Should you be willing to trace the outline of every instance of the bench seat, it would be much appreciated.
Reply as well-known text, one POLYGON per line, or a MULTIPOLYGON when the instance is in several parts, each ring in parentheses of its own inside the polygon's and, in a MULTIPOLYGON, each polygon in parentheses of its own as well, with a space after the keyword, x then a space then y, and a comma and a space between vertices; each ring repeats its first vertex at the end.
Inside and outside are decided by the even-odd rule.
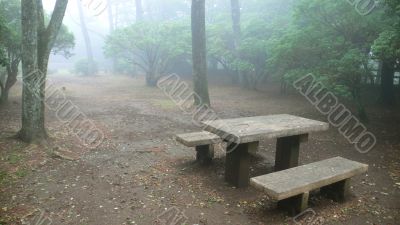
POLYGON ((205 131, 201 131, 203 132, 198 132, 182 134, 176 135, 176 140, 184 145, 188 147, 194 147, 204 145, 216 144, 222 142, 221 138, 218 136, 212 133, 205 131))
POLYGON ((299 208, 295 211, 301 211, 305 209, 307 205, 308 196, 308 192, 322 187, 321 192, 327 192, 327 194, 342 195, 337 197, 337 199, 343 197, 343 199, 348 187, 348 180, 352 177, 364 173, 368 170, 368 165, 357 162, 340 157, 336 157, 334 158, 328 159, 301 166, 296 167, 273 173, 251 178, 250 184, 256 188, 265 192, 274 199, 279 201, 295 197, 298 201, 302 201, 298 204, 299 208))
POLYGON ((209 132, 203 131, 202 132, 198 132, 182 134, 176 135, 176 140, 184 145, 188 147, 195 147, 197 153, 196 156, 196 160, 202 164, 209 164, 211 163, 214 156, 214 144, 222 143, 222 139, 218 136, 209 132))

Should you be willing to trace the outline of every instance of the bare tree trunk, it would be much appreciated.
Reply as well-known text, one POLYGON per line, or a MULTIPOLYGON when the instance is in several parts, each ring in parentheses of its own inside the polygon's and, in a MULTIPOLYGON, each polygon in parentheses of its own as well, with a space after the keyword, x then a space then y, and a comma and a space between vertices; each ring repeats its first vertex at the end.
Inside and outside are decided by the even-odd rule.
MULTIPOLYGON (((110 34, 113 33, 114 29, 115 29, 114 24, 113 12, 112 8, 112 4, 111 0, 107 0, 107 8, 108 12, 109 28, 110 34)), ((112 57, 112 71, 114 71, 115 73, 116 69, 117 61, 115 57, 112 57)))
POLYGON ((5 89, 3 84, 1 80, 0 81, 0 87, 1 91, 0 95, 1 93, 0 100, 0 105, 1 105, 7 102, 8 96, 6 96, 5 89))
MULTIPOLYGON (((241 30, 240 22, 241 20, 240 4, 239 0, 231 0, 231 6, 232 22, 233 34, 234 44, 233 49, 234 47, 234 53, 236 57, 236 58, 240 59, 240 54, 238 49, 240 48, 241 30)), ((248 83, 246 79, 245 74, 241 73, 240 69, 236 68, 236 72, 234 77, 233 80, 234 82, 238 82, 243 86, 247 87, 248 83)))
POLYGON ((78 9, 79 13, 80 21, 81 28, 85 43, 87 56, 88 64, 88 75, 94 75, 94 60, 92 48, 89 33, 87 29, 86 20, 83 12, 81 0, 77 0, 78 9))
POLYGON ((41 0, 24 0, 21 2, 22 46, 22 65, 23 81, 22 104, 22 127, 18 135, 23 141, 30 142, 34 142, 39 141, 47 137, 45 126, 45 91, 47 68, 48 61, 50 53, 55 41, 63 19, 67 6, 68 0, 57 0, 50 20, 47 27, 45 27, 44 12, 41 0))
POLYGON ((192 0, 191 18, 192 34, 192 45, 193 67, 193 72, 194 92, 201 98, 199 99, 195 97, 195 105, 199 106, 203 104, 206 105, 210 105, 210 99, 208 90, 207 71, 206 43, 205 18, 205 0, 192 0))
POLYGON ((394 65, 395 67, 395 61, 393 60, 385 60, 382 62, 381 75, 381 87, 380 100, 381 104, 385 105, 386 106, 391 106, 395 104, 394 83, 394 78, 395 70, 394 65))
POLYGON ((107 10, 108 14, 109 26, 110 34, 113 30, 114 32, 114 22, 113 13, 111 0, 107 0, 107 10))
POLYGON ((21 60, 17 59, 15 60, 10 63, 11 64, 6 66, 7 73, 7 77, 6 81, 4 85, 2 85, 1 95, 0 104, 3 104, 7 102, 8 101, 9 91, 14 84, 15 84, 17 80, 18 68, 20 61, 21 60))
POLYGON ((158 81, 156 74, 154 71, 150 71, 146 72, 146 85, 150 87, 153 87, 157 85, 157 81, 158 81))
POLYGON ((144 15, 142 3, 142 0, 135 0, 136 6, 136 22, 144 20, 143 19, 144 15))

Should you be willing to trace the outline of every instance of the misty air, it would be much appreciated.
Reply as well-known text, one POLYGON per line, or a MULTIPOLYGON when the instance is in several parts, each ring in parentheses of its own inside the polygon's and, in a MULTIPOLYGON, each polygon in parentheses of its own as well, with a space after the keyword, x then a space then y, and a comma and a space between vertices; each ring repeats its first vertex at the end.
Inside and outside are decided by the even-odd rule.
POLYGON ((376 224, 395 225, 400 218, 400 0, 70 0, 0 0, 0 225, 224 225, 301 225, 344 224, 355 225, 376 224))

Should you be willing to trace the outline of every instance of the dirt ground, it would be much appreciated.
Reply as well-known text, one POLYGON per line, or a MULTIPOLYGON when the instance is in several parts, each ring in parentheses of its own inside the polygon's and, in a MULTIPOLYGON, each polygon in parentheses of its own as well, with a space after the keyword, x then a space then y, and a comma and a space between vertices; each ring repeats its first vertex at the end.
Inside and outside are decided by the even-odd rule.
MULTIPOLYGON (((224 146, 218 146, 215 160, 211 166, 205 167, 195 164, 195 151, 176 143, 173 138, 175 134, 200 130, 191 121, 191 117, 182 113, 159 89, 145 87, 143 79, 117 76, 88 78, 81 77, 53 76, 49 81, 62 90, 69 99, 102 130, 106 138, 100 146, 94 149, 84 148, 67 126, 58 120, 54 112, 48 110, 46 124, 50 138, 47 143, 28 145, 13 138, 19 128, 21 115, 20 84, 13 88, 9 104, 0 109, 0 224, 69 224, 78 225, 165 224, 164 219, 171 215, 178 224, 363 224, 400 224, 400 110, 385 110, 375 107, 368 107, 371 122, 366 126, 377 136, 378 144, 368 154, 361 154, 332 126, 329 131, 310 135, 309 141, 301 145, 300 162, 304 164, 336 156, 340 156, 365 163, 370 165, 368 173, 352 180, 352 197, 344 203, 336 203, 313 194, 310 203, 310 209, 301 222, 274 208, 276 204, 263 193, 252 188, 236 189, 224 182, 224 146)), ((256 92, 217 82, 211 82, 210 90, 213 107, 221 118, 226 118, 287 113, 324 121, 328 120, 302 97, 294 94, 283 96, 274 88, 256 92)), ((251 175, 256 176, 272 171, 275 151, 275 140, 262 140, 258 157, 252 157, 251 175)))

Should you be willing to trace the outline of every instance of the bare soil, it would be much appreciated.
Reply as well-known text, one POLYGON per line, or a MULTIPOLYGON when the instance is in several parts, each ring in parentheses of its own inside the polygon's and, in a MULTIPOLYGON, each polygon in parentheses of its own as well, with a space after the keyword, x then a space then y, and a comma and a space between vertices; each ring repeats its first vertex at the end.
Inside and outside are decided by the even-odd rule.
MULTIPOLYGON (((126 77, 96 77, 92 78, 56 76, 49 80, 62 90, 69 99, 102 130, 106 138, 100 146, 94 149, 85 148, 66 125, 59 121, 54 112, 48 110, 46 123, 50 138, 46 143, 28 145, 13 138, 19 128, 21 115, 20 84, 13 88, 9 103, 0 109, 0 224, 39 224, 37 220, 46 221, 42 224, 101 225, 138 224, 164 224, 162 214, 167 210, 179 210, 182 219, 187 217, 187 224, 298 224, 293 218, 275 208, 276 204, 263 193, 252 188, 238 189, 232 187, 224 181, 224 146, 218 146, 216 158, 210 167, 202 167, 194 162, 196 152, 175 142, 173 138, 175 134, 200 130, 192 123, 190 115, 186 115, 157 88, 145 87, 143 79, 126 77)), ((378 144, 368 154, 360 154, 333 126, 329 131, 310 135, 309 141, 301 145, 300 162, 304 164, 336 156, 340 156, 369 164, 369 172, 352 180, 352 197, 344 203, 336 203, 321 197, 317 194, 312 195, 310 207, 316 215, 313 220, 311 213, 300 224, 400 224, 400 114, 398 109, 385 110, 376 106, 368 106, 370 122, 366 127, 377 136, 378 144)), ((263 91, 244 90, 223 82, 212 81, 210 89, 213 108, 221 118, 228 118, 285 113, 326 121, 325 117, 303 98, 294 94, 280 95, 276 87, 272 86, 263 91)), ((251 176, 256 176, 272 171, 275 151, 275 140, 263 140, 257 157, 252 158, 251 176)))

